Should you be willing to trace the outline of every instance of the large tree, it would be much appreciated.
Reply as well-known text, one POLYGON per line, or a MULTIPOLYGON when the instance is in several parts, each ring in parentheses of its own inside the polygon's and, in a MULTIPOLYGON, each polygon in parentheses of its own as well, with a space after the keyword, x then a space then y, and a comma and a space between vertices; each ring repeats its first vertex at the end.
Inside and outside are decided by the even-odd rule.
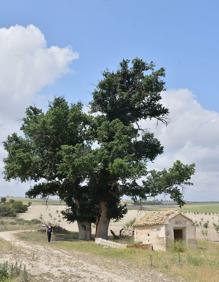
POLYGON ((79 158, 77 168, 74 172, 74 176, 70 178, 66 178, 59 168, 62 158, 62 146, 71 146, 74 150, 75 157, 81 156, 90 150, 90 141, 87 132, 90 122, 89 116, 83 112, 81 104, 69 105, 64 98, 55 98, 53 102, 49 105, 49 109, 45 113, 41 110, 35 107, 29 107, 26 111, 26 115, 22 122, 21 130, 24 136, 19 136, 15 133, 8 137, 4 144, 6 150, 9 154, 5 160, 5 177, 7 180, 14 179, 18 179, 23 182, 32 181, 33 185, 27 193, 29 197, 56 195, 66 202, 68 208, 65 213, 66 218, 71 221, 77 220, 79 229, 79 238, 84 239, 90 239, 91 229, 91 222, 95 222, 95 214, 94 216, 95 205, 88 186, 84 182, 86 176, 80 170, 79 158))
POLYGON ((163 193, 167 194, 180 205, 184 204, 181 186, 190 184, 190 179, 194 171, 194 165, 185 165, 178 161, 168 170, 158 171, 148 171, 148 162, 154 161, 157 156, 163 152, 163 147, 153 134, 142 129, 139 124, 140 120, 155 119, 165 123, 168 111, 161 103, 161 93, 164 89, 164 69, 155 70, 153 63, 148 64, 140 59, 134 59, 131 63, 127 60, 121 61, 119 69, 115 72, 104 71, 102 80, 98 84, 93 93, 93 98, 91 102, 91 114, 82 113, 81 104, 70 106, 63 99, 58 98, 50 105, 49 110, 45 113, 36 108, 30 107, 27 111, 21 130, 25 133, 23 137, 19 137, 15 134, 9 136, 4 146, 8 152, 8 156, 5 160, 6 179, 18 178, 22 181, 34 180, 36 183, 27 194, 33 197, 37 195, 57 195, 64 199, 69 207, 65 213, 66 218, 71 221, 78 220, 80 233, 87 229, 89 234, 83 234, 80 238, 90 238, 90 222, 96 222, 96 237, 107 238, 109 224, 111 219, 117 220, 123 216, 127 208, 121 204, 121 199, 125 195, 135 198, 145 198, 163 193))
MULTIPOLYGON (((120 201, 124 195, 143 198, 150 196, 154 196, 164 193, 169 194, 172 199, 176 201, 179 205, 183 205, 183 197, 181 186, 187 184, 191 184, 189 181, 194 171, 194 165, 184 165, 179 161, 174 164, 172 168, 158 172, 154 171, 148 171, 147 165, 149 161, 153 161, 159 154, 163 153, 163 148, 160 143, 153 134, 140 128, 139 121, 153 118, 165 123, 168 110, 161 103, 161 93, 164 89, 164 83, 162 79, 164 75, 164 69, 155 70, 152 63, 148 64, 139 59, 135 59, 131 63, 127 60, 123 60, 120 64, 120 68, 115 72, 111 72, 107 71, 103 73, 103 78, 98 84, 93 93, 93 99, 91 103, 91 107, 92 111, 95 115, 91 128, 91 134, 96 146, 88 154, 90 163, 92 164, 87 172, 89 185, 95 193, 95 200, 98 204, 98 212, 96 218, 96 237, 107 238, 109 224, 110 220, 120 218, 126 210, 120 201), (143 182, 138 180, 143 178, 143 182)), ((63 152, 63 171, 67 177, 74 173, 74 158, 69 151, 63 152), (66 163, 66 159, 72 159, 66 163)), ((86 163, 82 167, 87 168, 86 163)))

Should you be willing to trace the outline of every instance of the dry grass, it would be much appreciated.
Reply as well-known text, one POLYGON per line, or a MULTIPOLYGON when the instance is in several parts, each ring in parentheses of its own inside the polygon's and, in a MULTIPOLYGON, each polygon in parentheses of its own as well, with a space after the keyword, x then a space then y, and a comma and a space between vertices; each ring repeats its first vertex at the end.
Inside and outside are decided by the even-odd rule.
POLYGON ((33 199, 21 197, 13 197, 11 196, 6 198, 9 200, 12 199, 18 201, 22 201, 24 205, 25 204, 28 204, 30 201, 32 205, 64 205, 64 202, 58 199, 47 199, 49 200, 43 199, 33 199))
POLYGON ((3 277, 0 277, 0 281, 9 282, 23 282, 34 281, 27 273, 23 265, 16 264, 17 258, 18 260, 19 254, 23 251, 18 248, 14 246, 10 243, 6 241, 4 241, 0 239, 0 256, 1 272, 2 275, 2 268, 4 265, 8 263, 8 270, 9 268, 12 275, 11 270, 13 270, 13 278, 3 279, 3 277), (14 262, 15 260, 15 263, 11 263, 11 259, 12 257, 14 262))
POLYGON ((153 252, 136 249, 119 250, 111 249, 107 249, 96 245, 92 242, 76 242, 72 243, 68 242, 56 242, 54 246, 68 250, 74 250, 91 253, 91 254, 120 260, 126 260, 143 269, 147 269, 152 268, 162 272, 166 272, 171 275, 181 276, 187 281, 218 281, 219 273, 219 245, 207 242, 199 242, 197 250, 186 250, 185 253, 178 253, 173 251, 165 252, 153 252))
MULTIPOLYGON (((172 249, 167 252, 153 252, 137 249, 123 249, 125 250, 106 248, 97 245, 93 242, 78 241, 75 238, 76 233, 69 235, 66 241, 64 237, 60 240, 54 236, 51 246, 58 249, 62 249, 71 252, 75 252, 75 251, 89 254, 93 256, 104 257, 108 259, 125 261, 134 267, 138 267, 142 269, 142 271, 153 269, 158 271, 167 273, 170 275, 183 277, 186 281, 199 282, 209 281, 214 282, 218 281, 219 273, 219 244, 205 241, 199 241, 196 249, 191 250, 186 250, 180 254, 172 249)), ((19 235, 20 239, 31 241, 40 244, 46 244, 46 238, 45 234, 36 232, 31 234, 25 233, 19 235)))
POLYGON ((11 250, 11 244, 7 242, 0 239, 0 255, 6 252, 11 250))
POLYGON ((1 239, 0 240, 0 261, 6 261, 3 259, 7 258, 7 256, 13 257, 15 261, 16 261, 19 256, 22 252, 23 251, 19 248, 13 245, 15 244, 8 242, 1 239))
POLYGON ((20 218, 14 217, 0 217, 0 232, 3 231, 23 230, 27 230, 38 229, 40 221, 38 220, 25 220, 20 218))

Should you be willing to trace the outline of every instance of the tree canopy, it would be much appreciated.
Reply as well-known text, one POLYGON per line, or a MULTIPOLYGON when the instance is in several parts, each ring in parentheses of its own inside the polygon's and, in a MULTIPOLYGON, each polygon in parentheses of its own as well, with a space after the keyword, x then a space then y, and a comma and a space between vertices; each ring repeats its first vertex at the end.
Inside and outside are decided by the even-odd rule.
MULTIPOLYGON (((27 193, 30 197, 53 195, 57 195, 66 202, 68 208, 64 213, 66 218, 71 221, 77 220, 79 224, 79 231, 87 230, 90 234, 90 223, 96 223, 96 237, 107 238, 109 223, 111 219, 117 220, 123 216, 126 211, 126 206, 121 203, 122 197, 126 195, 134 199, 158 195, 162 193, 169 194, 171 198, 180 205, 184 204, 181 186, 193 184, 189 181, 194 173, 194 164, 189 165, 183 164, 179 161, 175 162, 171 168, 158 171, 148 169, 148 162, 154 161, 158 155, 163 154, 163 147, 153 133, 140 129, 139 120, 154 119, 165 123, 169 111, 161 104, 161 92, 165 89, 163 78, 165 73, 163 68, 156 70, 153 64, 149 64, 137 58, 131 62, 124 59, 116 72, 105 71, 102 78, 93 92, 93 98, 90 104, 91 112, 87 113, 83 112, 81 104, 69 105, 64 98, 55 98, 45 113, 36 107, 28 107, 21 128, 24 136, 19 136, 15 133, 8 137, 4 144, 8 155, 5 161, 5 176, 7 180, 18 178, 22 181, 33 180, 35 183, 27 193)), ((87 233, 86 238, 91 238, 87 233)))

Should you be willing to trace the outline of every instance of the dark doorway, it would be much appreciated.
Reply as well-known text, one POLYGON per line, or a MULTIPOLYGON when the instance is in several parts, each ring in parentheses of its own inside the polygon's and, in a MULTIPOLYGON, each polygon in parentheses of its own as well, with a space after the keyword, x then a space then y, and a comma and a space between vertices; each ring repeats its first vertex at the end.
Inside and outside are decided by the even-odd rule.
POLYGON ((174 229, 174 240, 178 241, 179 240, 183 240, 183 229, 174 229))

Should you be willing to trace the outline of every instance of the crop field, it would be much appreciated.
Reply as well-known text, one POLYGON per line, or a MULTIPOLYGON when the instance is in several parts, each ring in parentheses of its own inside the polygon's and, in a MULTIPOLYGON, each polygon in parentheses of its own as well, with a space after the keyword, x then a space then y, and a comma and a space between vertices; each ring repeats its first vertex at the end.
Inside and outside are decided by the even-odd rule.
POLYGON ((184 211, 194 212, 205 213, 219 213, 219 202, 217 203, 197 203, 187 204, 181 209, 184 211))
MULTIPOLYGON (((183 212, 190 212, 209 213, 219 213, 219 202, 192 202, 186 204, 181 208, 183 212)), ((9 196, 8 199, 13 199, 18 201, 22 201, 24 204, 28 204, 30 201, 32 205, 39 205, 52 206, 50 205, 59 206, 63 206, 65 205, 63 201, 56 199, 48 198, 50 199, 31 199, 23 197, 13 197, 9 196)), ((178 209, 178 206, 173 204, 148 204, 140 206, 138 205, 134 205, 129 202, 127 202, 128 209, 133 210, 131 209, 138 210, 142 210, 140 209, 147 210, 155 210, 170 209, 174 208, 178 209)))
MULTIPOLYGON (((193 202, 195 203, 188 203, 184 205, 181 209, 184 212, 190 212, 209 213, 219 213, 219 202, 205 202, 197 203, 193 202)), ((140 206, 138 205, 128 204, 129 209, 137 209, 141 210, 141 209, 146 211, 149 210, 154 210, 173 209, 178 209, 180 208, 176 205, 172 204, 147 204, 140 206)))

